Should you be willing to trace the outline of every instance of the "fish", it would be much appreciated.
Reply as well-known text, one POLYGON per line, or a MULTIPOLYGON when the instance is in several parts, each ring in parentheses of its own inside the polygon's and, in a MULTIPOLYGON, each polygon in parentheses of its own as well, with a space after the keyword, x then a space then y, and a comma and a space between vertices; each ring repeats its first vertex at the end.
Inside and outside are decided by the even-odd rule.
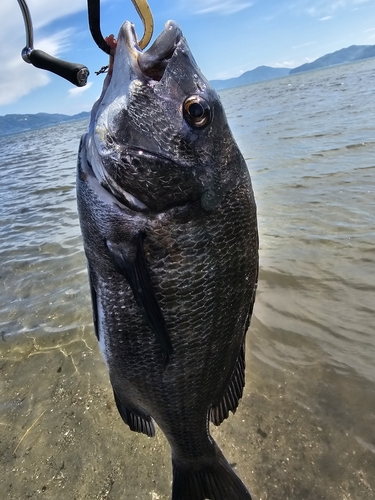
POLYGON ((172 500, 252 500, 249 491, 228 462, 210 433, 210 422, 217 426, 236 410, 245 385, 245 338, 252 314, 258 279, 258 236, 256 206, 248 168, 231 132, 220 98, 201 72, 177 23, 169 21, 149 49, 144 52, 139 48, 134 26, 125 20, 116 39, 111 38, 112 58, 101 95, 93 107, 87 133, 82 136, 78 156, 77 179, 77 203, 89 278, 95 331, 108 371, 119 414, 132 431, 154 436, 156 423, 170 443, 172 463, 172 500))

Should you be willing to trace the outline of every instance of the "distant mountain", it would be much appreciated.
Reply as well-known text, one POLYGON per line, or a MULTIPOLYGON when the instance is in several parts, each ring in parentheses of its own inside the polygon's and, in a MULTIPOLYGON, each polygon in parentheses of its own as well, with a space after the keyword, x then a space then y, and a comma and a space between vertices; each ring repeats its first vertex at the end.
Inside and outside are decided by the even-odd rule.
POLYGON ((18 133, 29 130, 42 128, 64 122, 74 121, 88 117, 91 114, 88 112, 82 112, 72 116, 61 114, 50 114, 46 113, 28 114, 8 114, 4 116, 0 116, 0 136, 3 136, 18 133))
MULTIPOLYGON (((281 77, 307 71, 360 60, 375 57, 375 45, 362 45, 360 46, 352 45, 321 57, 310 63, 304 64, 293 69, 287 68, 275 68, 267 66, 260 66, 252 70, 245 72, 238 77, 224 80, 211 80, 210 82, 217 91, 281 77)), ((9 114, 4 116, 0 116, 0 136, 4 136, 29 130, 43 128, 63 122, 73 121, 89 117, 90 112, 82 112, 72 116, 60 114, 36 113, 38 114, 9 114)))
POLYGON ((323 56, 310 63, 304 64, 293 69, 285 68, 275 68, 267 66, 260 66, 252 70, 247 71, 238 77, 224 80, 211 80, 210 82, 217 91, 272 79, 297 73, 327 67, 334 65, 351 62, 368 58, 375 57, 375 45, 368 45, 356 46, 354 45, 347 48, 344 48, 332 53, 323 56))
POLYGON ((252 70, 247 71, 242 74, 238 77, 222 80, 211 80, 210 82, 217 91, 226 89, 240 86, 281 77, 289 74, 290 70, 289 68, 275 68, 267 66, 260 66, 252 70))
POLYGON ((310 63, 307 63, 290 70, 290 74, 317 69, 339 64, 346 63, 368 58, 375 57, 375 45, 363 45, 359 46, 353 45, 349 47, 341 49, 332 53, 327 54, 310 63))

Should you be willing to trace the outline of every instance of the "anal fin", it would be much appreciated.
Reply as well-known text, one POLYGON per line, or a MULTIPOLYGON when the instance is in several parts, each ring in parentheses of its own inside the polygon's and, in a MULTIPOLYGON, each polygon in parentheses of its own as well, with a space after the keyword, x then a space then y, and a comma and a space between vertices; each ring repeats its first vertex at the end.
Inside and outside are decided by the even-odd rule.
POLYGON ((145 434, 150 437, 153 437, 155 434, 155 428, 152 420, 150 416, 142 413, 139 411, 129 410, 125 404, 120 400, 115 391, 114 392, 114 398, 119 412, 122 418, 132 431, 133 431, 145 434))
POLYGON ((235 412, 242 396, 245 383, 245 343, 243 343, 234 369, 227 387, 221 400, 211 408, 210 419, 216 426, 220 425, 229 415, 229 411, 235 412))

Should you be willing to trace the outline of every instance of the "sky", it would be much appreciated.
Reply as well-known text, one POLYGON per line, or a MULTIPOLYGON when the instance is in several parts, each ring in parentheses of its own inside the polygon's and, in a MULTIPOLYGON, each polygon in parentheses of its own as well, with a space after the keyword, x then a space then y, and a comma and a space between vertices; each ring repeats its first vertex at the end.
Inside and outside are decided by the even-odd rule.
MULTIPOLYGON (((155 29, 154 38, 162 31, 166 20, 173 19, 179 24, 202 71, 208 79, 223 79, 237 76, 260 65, 292 68, 314 60, 323 55, 351 45, 375 45, 375 0, 152 0, 148 1, 154 17, 155 29)), ((98 48, 92 39, 88 26, 86 0, 27 0, 34 26, 34 48, 43 50, 54 56, 86 65, 91 70, 87 87, 78 88, 59 77, 24 62, 21 57, 21 52, 26 42, 23 18, 17 0, 0 0, 0 114, 48 112, 72 115, 84 111, 89 111, 100 94, 104 76, 96 76, 95 72, 107 63, 107 55, 98 48)), ((139 37, 143 35, 143 27, 131 0, 101 0, 101 28, 103 35, 117 34, 121 24, 127 19, 134 23, 139 37)))

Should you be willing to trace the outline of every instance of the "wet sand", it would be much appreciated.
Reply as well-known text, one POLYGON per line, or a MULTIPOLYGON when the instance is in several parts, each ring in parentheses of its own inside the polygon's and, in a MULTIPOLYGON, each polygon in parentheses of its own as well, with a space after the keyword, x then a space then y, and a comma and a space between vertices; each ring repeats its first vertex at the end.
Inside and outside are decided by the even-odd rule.
MULTIPOLYGON (((169 446, 160 430, 151 438, 131 432, 120 418, 114 403, 107 373, 92 332, 88 329, 75 333, 14 340, 5 336, 1 344, 1 383, 0 448, 2 468, 0 483, 2 498, 20 500, 36 498, 78 500, 83 499, 118 500, 122 499, 161 500, 169 499, 171 490, 171 470, 169 446)), ((247 382, 243 399, 237 412, 212 432, 229 460, 249 488, 255 500, 373 500, 375 493, 375 456, 338 425, 330 425, 310 410, 293 401, 293 392, 298 389, 298 377, 293 381, 268 365, 262 363, 250 352, 255 333, 248 337, 247 367, 247 382)))

